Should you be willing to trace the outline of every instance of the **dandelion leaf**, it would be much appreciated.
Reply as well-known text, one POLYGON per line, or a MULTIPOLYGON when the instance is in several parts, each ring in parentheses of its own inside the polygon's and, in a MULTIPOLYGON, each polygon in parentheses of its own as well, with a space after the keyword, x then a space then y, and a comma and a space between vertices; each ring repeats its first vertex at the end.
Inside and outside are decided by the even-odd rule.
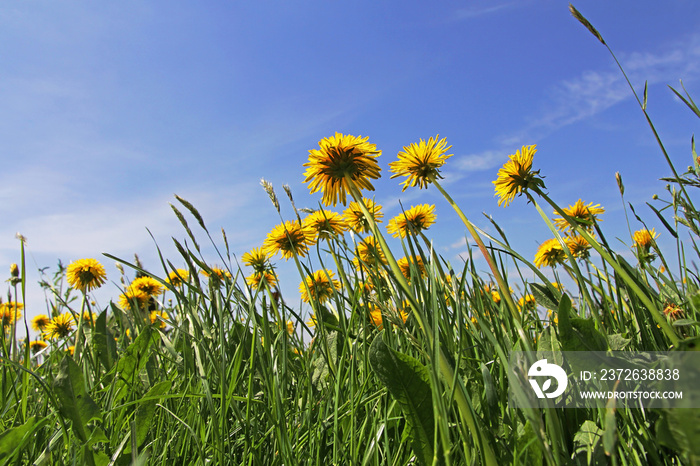
POLYGON ((98 358, 108 372, 111 370, 117 358, 117 350, 114 336, 107 327, 106 322, 107 312, 105 309, 97 318, 95 322, 95 326, 93 342, 98 358))
POLYGON ((680 453, 689 464, 697 464, 700 460, 700 409, 665 409, 656 425, 656 439, 658 443, 680 453))
POLYGON ((572 310, 571 301, 567 294, 563 294, 559 303, 558 314, 558 323, 559 337, 563 351, 606 351, 608 347, 607 340, 605 336, 595 328, 595 322, 591 319, 577 318, 571 318, 570 314, 572 310))
POLYGON ((47 422, 46 418, 37 419, 36 417, 31 417, 23 424, 6 430, 0 434, 0 461, 3 464, 8 464, 14 455, 22 450, 25 445, 34 438, 34 433, 40 428, 44 426, 47 422))
MULTIPOLYGON (((144 401, 139 404, 135 416, 135 433, 136 445, 141 446, 145 441, 152 426, 158 398, 168 393, 172 385, 171 381, 167 380, 156 384, 144 395, 144 401)), ((125 447, 124 454, 131 453, 131 443, 125 447)))
POLYGON ((329 367, 328 360, 337 361, 338 333, 336 332, 329 332, 326 337, 326 346, 321 346, 321 351, 318 352, 312 364, 313 364, 312 383, 319 390, 325 383, 329 374, 329 367))
POLYGON ((590 465, 604 465, 608 464, 604 449, 602 443, 602 438, 604 431, 591 420, 586 420, 581 426, 579 430, 574 437, 574 447, 573 464, 590 465))
POLYGON ((549 287, 539 284, 535 283, 531 283, 530 288, 535 298, 535 301, 545 307, 553 310, 558 308, 561 297, 561 292, 554 293, 549 287))
POLYGON ((518 424, 518 434, 517 440, 518 464, 543 464, 543 454, 537 439, 537 435, 529 419, 525 424, 518 424))
POLYGON ((433 446, 434 438, 434 421, 433 404, 429 370, 418 361, 410 356, 398 352, 388 347, 380 336, 376 336, 372 344, 369 356, 371 366, 375 374, 399 405, 406 419, 409 429, 408 434, 411 441, 414 453, 419 460, 421 464, 433 464, 434 452, 433 446))
POLYGON ((87 442, 89 436, 87 423, 93 419, 100 418, 101 414, 100 409, 87 392, 85 385, 81 368, 80 368, 70 355, 65 355, 59 365, 59 371, 53 383, 53 388, 60 405, 60 412, 62 416, 72 422, 73 430, 83 443, 87 442))
POLYGON ((124 355, 120 358, 115 367, 116 377, 115 402, 120 400, 128 394, 130 388, 135 382, 139 380, 138 375, 145 367, 150 357, 150 348, 160 335, 149 326, 142 328, 141 332, 135 340, 127 349, 124 355))

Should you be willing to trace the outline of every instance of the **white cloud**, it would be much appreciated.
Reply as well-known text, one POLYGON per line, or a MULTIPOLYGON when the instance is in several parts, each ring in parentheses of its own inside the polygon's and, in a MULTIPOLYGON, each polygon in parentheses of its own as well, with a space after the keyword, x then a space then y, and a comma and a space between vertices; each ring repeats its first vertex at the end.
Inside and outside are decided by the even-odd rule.
POLYGON ((501 165, 508 156, 505 150, 487 150, 476 154, 471 154, 459 157, 456 162, 456 166, 461 170, 465 172, 469 172, 487 170, 497 166, 501 165))
POLYGON ((454 16, 454 20, 465 20, 472 19, 487 15, 492 14, 507 8, 518 5, 518 2, 509 2, 497 4, 493 2, 477 1, 470 5, 455 11, 454 16))

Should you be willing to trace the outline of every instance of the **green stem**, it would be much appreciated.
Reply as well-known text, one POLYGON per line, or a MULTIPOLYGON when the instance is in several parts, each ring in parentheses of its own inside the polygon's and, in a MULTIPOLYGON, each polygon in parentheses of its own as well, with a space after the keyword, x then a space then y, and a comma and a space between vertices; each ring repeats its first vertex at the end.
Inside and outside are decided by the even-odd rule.
POLYGON ((505 300, 515 324, 516 330, 525 347, 526 351, 532 351, 532 348, 529 337, 526 336, 521 324, 521 317, 510 291, 480 236, 476 230, 473 224, 469 221, 464 213, 451 197, 442 187, 434 176, 432 176, 432 182, 453 208, 467 228, 470 234, 476 243, 489 266, 499 288, 502 298, 505 300))
MULTIPOLYGON (((444 352, 434 340, 431 328, 427 321, 423 319, 412 291, 401 271, 383 236, 379 230, 373 216, 369 212, 362 200, 362 196, 353 181, 350 175, 346 174, 345 179, 351 195, 355 199, 370 225, 374 235, 379 241, 396 281, 405 292, 410 303, 414 315, 427 338, 431 348, 435 349, 434 345, 438 345, 437 349, 438 357, 438 368, 450 391, 455 394, 455 398, 462 421, 466 424, 480 447, 487 465, 497 465, 497 460, 491 445, 483 433, 478 427, 466 394, 466 389, 459 378, 455 377, 455 371, 444 352), (458 386, 454 387, 456 382, 458 386)), ((468 456, 468 451, 464 451, 468 456)))
POLYGON ((572 219, 555 203, 544 193, 536 187, 532 189, 556 210, 558 214, 568 221, 574 231, 585 239, 601 256, 605 262, 609 263, 620 276, 630 289, 637 295, 640 300, 648 310, 653 318, 675 347, 680 340, 663 315, 648 296, 634 281, 625 270, 586 230, 582 228, 572 219))

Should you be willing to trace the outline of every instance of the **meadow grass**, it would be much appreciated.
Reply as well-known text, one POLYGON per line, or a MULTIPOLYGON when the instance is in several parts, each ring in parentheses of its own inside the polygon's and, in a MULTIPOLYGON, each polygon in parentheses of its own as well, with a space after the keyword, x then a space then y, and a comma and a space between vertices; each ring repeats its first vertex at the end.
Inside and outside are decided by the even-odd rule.
MULTIPOLYGON (((638 102, 670 167, 668 198, 649 205, 677 246, 671 254, 658 248, 655 230, 639 229, 630 238, 635 259, 632 263, 611 246, 597 221, 605 210, 589 202, 563 207, 548 196, 542 176, 533 167, 536 146, 523 146, 503 166, 494 185, 501 204, 523 202, 550 227, 552 236, 530 261, 511 247, 506 233, 491 220, 492 236, 468 219, 440 182, 440 170, 449 170, 446 140, 437 137, 408 146, 390 166, 394 177, 405 177, 404 189, 437 189, 465 225, 471 252, 486 259, 488 273, 478 270, 472 255, 458 265, 439 255, 425 231, 435 220, 429 205, 408 209, 390 222, 394 241, 380 224, 378 207, 362 197, 379 176, 375 160, 380 152, 365 138, 336 134, 311 152, 306 175, 312 191, 324 194, 318 210, 296 210, 289 187, 283 187, 296 215, 272 230, 261 246, 236 259, 223 230, 214 238, 196 207, 178 196, 172 208, 184 228, 184 238, 174 241, 180 257, 161 258, 160 271, 145 270, 141 263, 106 255, 120 264, 121 295, 103 309, 91 303, 90 291, 105 282, 100 262, 77 261, 41 283, 48 295, 46 316, 31 323, 44 339, 28 342, 30 322, 22 315, 26 286, 23 240, 20 264, 10 270, 9 301, 3 304, 0 461, 7 464, 297 465, 518 464, 697 464, 700 457, 700 416, 697 410, 625 408, 611 402, 601 408, 514 408, 507 398, 514 371, 508 359, 513 350, 631 350, 646 351, 693 350, 696 344, 700 278, 691 265, 698 255, 699 216, 689 192, 700 185, 700 166, 692 146, 692 166, 679 175, 646 113, 646 90, 638 102), (282 295, 280 282, 298 282, 304 305, 294 305, 282 295), (299 277, 278 276, 272 260, 278 254, 295 264, 299 277), (356 202, 341 216, 329 207, 346 199, 356 202), (202 237, 214 248, 216 261, 205 260, 202 237), (541 271, 548 266, 554 270, 554 282, 541 271)), ((281 201, 270 183, 262 183, 278 213, 281 201)), ((698 118, 700 111, 688 94, 674 90, 698 118)), ((605 45, 603 38, 572 6, 572 13, 605 45)), ((618 186, 624 203, 624 184, 618 175, 618 186)))

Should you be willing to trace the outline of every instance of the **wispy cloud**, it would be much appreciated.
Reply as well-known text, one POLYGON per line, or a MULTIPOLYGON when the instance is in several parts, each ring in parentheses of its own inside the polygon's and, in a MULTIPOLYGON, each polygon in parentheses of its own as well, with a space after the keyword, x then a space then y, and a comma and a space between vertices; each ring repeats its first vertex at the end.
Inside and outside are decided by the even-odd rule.
POLYGON ((464 172, 470 172, 486 170, 502 164, 504 159, 507 155, 505 150, 487 150, 479 153, 460 156, 456 161, 457 168, 464 172))
POLYGON ((496 3, 488 1, 477 1, 468 6, 459 9, 455 11, 454 18, 456 20, 467 20, 495 13, 504 9, 518 5, 518 2, 514 2, 496 3))
MULTIPOLYGON (((548 92, 550 96, 523 127, 502 135, 496 141, 497 148, 461 157, 458 164, 463 176, 468 173, 490 169, 501 164, 513 149, 525 140, 541 139, 561 128, 575 123, 603 112, 624 100, 632 99, 633 95, 620 70, 612 65, 607 70, 587 70, 577 76, 553 84, 548 92)), ((694 35, 681 42, 670 44, 656 53, 635 53, 620 54, 619 59, 640 97, 645 81, 650 86, 662 83, 673 83, 680 79, 689 82, 700 78, 700 35, 694 35)))
MULTIPOLYGON (((611 66, 609 70, 587 70, 579 76, 563 81, 553 86, 551 92, 552 98, 524 130, 529 132, 548 133, 562 127, 590 117, 606 110, 624 100, 634 97, 619 68, 611 66)), ((645 81, 649 86, 661 83, 673 83, 680 79, 691 81, 698 78, 700 53, 700 35, 695 35, 682 42, 672 44, 655 53, 635 53, 621 54, 619 59, 637 93, 641 94, 645 81)))

